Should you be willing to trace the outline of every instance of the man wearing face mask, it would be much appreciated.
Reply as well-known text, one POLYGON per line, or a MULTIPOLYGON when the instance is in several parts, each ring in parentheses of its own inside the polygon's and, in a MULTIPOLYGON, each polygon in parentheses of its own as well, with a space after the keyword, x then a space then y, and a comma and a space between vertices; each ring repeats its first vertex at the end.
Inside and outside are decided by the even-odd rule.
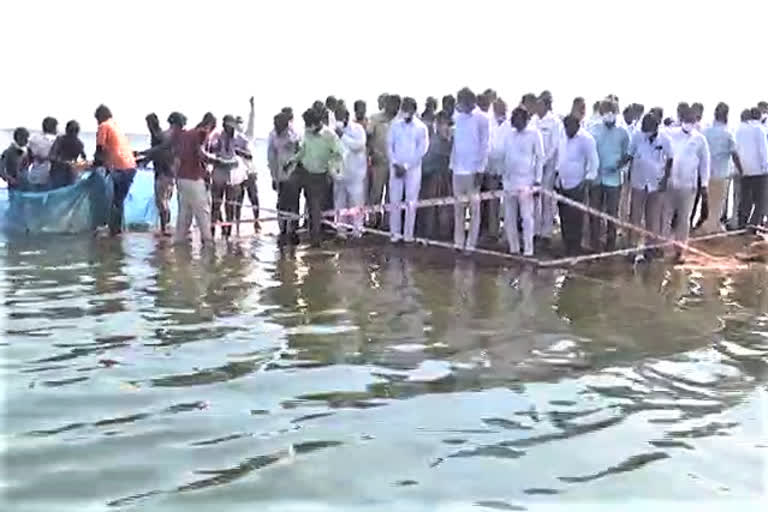
POLYGON ((522 107, 516 107, 510 117, 511 129, 506 132, 503 143, 504 164, 503 179, 503 188, 505 192, 504 206, 505 210, 504 224, 510 253, 519 254, 518 208, 522 221, 524 255, 528 257, 533 256, 534 250, 533 240, 535 228, 534 221, 534 187, 540 186, 545 155, 541 134, 530 121, 530 114, 522 107))
POLYGON ((760 110, 755 108, 742 116, 742 123, 736 133, 736 142, 737 150, 743 169, 743 174, 741 178, 741 193, 738 218, 740 228, 744 228, 750 225, 763 225, 766 211, 766 198, 768 183, 768 146, 765 132, 760 121, 760 110))
MULTIPOLYGON (((672 166, 673 152, 671 142, 667 135, 659 132, 659 121, 654 115, 648 114, 642 119, 641 130, 634 133, 630 146, 629 153, 632 159, 632 165, 629 179, 631 191, 631 202, 630 223, 639 227, 644 220, 646 230, 658 235, 662 233, 662 218, 665 199, 665 194, 662 182, 672 166)), ((636 231, 629 231, 629 245, 634 246, 638 238, 636 231)), ((659 251, 648 251, 646 257, 658 256, 659 251)), ((658 239, 646 239, 646 245, 656 243, 658 239)))
MULTIPOLYGON (((341 141, 343 152, 344 163, 342 171, 334 185, 334 208, 338 210, 346 208, 363 208, 365 201, 365 192, 364 188, 367 169, 366 138, 365 130, 359 123, 350 120, 350 115, 345 106, 339 106, 335 114, 337 122, 336 133, 341 141)), ((362 211, 351 215, 341 215, 337 218, 337 222, 354 225, 352 235, 358 239, 362 234, 363 218, 362 211)), ((345 228, 339 228, 339 234, 344 237, 345 228)))
MULTIPOLYGON (((701 191, 702 201, 708 202, 708 187, 710 175, 710 152, 706 138, 700 132, 695 129, 695 113, 690 107, 681 112, 681 127, 671 130, 669 134, 674 154, 672 165, 667 172, 663 183, 667 186, 662 230, 665 236, 671 232, 673 218, 678 217, 674 230, 674 236, 677 241, 685 243, 688 239, 690 228, 689 219, 699 179, 702 185, 701 191)), ((685 260, 682 250, 675 247, 675 259, 679 264, 685 260)))
MULTIPOLYGON (((592 208, 602 211, 613 217, 617 217, 618 213, 622 180, 621 169, 628 161, 629 136, 625 128, 616 125, 618 106, 610 100, 603 100, 600 105, 600 113, 602 117, 602 123, 594 125, 591 129, 591 133, 595 140, 599 157, 598 178, 591 187, 589 193, 589 201, 592 208)), ((592 215, 590 219, 590 234, 592 249, 596 251, 602 250, 601 241, 603 226, 603 221, 600 217, 592 215)), ((608 221, 605 250, 612 251, 616 246, 616 224, 608 221)))
MULTIPOLYGON (((565 143, 559 155, 559 183, 560 193, 564 196, 580 203, 585 203, 588 184, 596 178, 599 162, 595 141, 587 131, 581 128, 580 118, 569 114, 563 120, 565 135, 565 143)), ((575 256, 582 252, 581 242, 584 218, 583 211, 570 205, 563 203, 559 205, 563 241, 567 256, 575 256)))
POLYGON ((390 230, 392 242, 398 242, 403 239, 408 243, 413 242, 416 216, 416 208, 411 203, 418 201, 421 186, 422 160, 427 152, 429 140, 427 127, 415 116, 417 108, 416 100, 407 96, 402 102, 401 117, 392 123, 388 137, 388 158, 391 166, 389 182, 390 198, 390 204, 393 208, 390 212, 390 230), (401 206, 404 197, 407 204, 405 210, 405 227, 402 229, 402 211, 401 206))
POLYGON ((721 220, 725 210, 729 180, 731 176, 730 161, 732 160, 740 176, 743 172, 740 159, 736 150, 736 139, 727 126, 729 109, 728 105, 720 102, 715 109, 714 123, 704 131, 710 150, 711 162, 710 166, 711 172, 709 187, 709 195, 712 207, 707 219, 700 228, 702 235, 724 231, 721 220))
MULTIPOLYGON (((367 141, 371 162, 368 179, 368 204, 372 206, 380 205, 384 196, 385 187, 389 181, 390 165, 388 158, 388 147, 387 143, 390 126, 397 115, 401 105, 401 98, 397 95, 388 95, 385 101, 385 110, 370 117, 367 135, 367 141)), ((372 215, 372 227, 383 228, 384 216, 379 213, 372 215)))
MULTIPOLYGON (((543 169, 542 187, 550 191, 554 190, 555 181, 558 169, 559 159, 559 153, 562 149, 564 141, 563 127, 561 122, 553 113, 551 109, 552 95, 546 91, 536 101, 536 113, 534 120, 537 128, 541 134, 544 146, 545 157, 543 169)), ((543 247, 548 248, 551 242, 551 238, 554 226, 554 219, 557 203, 551 196, 540 194, 536 199, 535 206, 536 232, 539 236, 543 247)))
MULTIPOLYGON (((453 173, 453 189, 455 197, 478 194, 481 186, 490 148, 489 119, 476 106, 476 95, 468 88, 464 88, 457 94, 458 111, 455 117, 454 142, 451 158, 451 166, 453 173)), ((465 220, 467 203, 463 201, 454 203, 454 245, 457 250, 475 249, 479 235, 480 221, 480 199, 470 199, 470 226, 468 237, 465 231, 465 220)))
POLYGON ((292 160, 298 162, 303 170, 304 187, 307 191, 310 222, 310 238, 312 246, 316 247, 320 245, 322 234, 322 211, 327 199, 329 181, 332 175, 340 172, 343 162, 342 148, 339 139, 336 134, 324 126, 322 117, 315 109, 308 109, 303 115, 305 127, 305 135, 298 152, 292 160))

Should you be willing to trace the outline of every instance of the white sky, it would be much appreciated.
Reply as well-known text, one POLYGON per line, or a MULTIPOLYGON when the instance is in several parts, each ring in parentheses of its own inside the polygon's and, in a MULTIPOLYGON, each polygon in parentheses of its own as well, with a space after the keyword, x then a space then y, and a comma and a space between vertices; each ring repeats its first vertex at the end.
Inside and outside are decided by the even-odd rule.
POLYGON ((0 127, 23 125, 37 129, 44 115, 54 115, 62 123, 77 118, 85 130, 95 130, 93 111, 101 101, 110 106, 119 124, 127 131, 144 132, 144 115, 154 110, 164 119, 171 110, 181 110, 195 123, 207 109, 221 117, 224 113, 246 114, 248 96, 256 95, 257 131, 263 134, 269 130, 273 113, 289 104, 298 115, 314 100, 333 94, 349 103, 364 98, 373 112, 377 95, 384 91, 417 97, 420 109, 427 94, 439 97, 466 85, 479 90, 492 86, 509 102, 517 102, 523 93, 550 89, 555 95, 555 111, 566 112, 574 95, 585 96, 589 104, 611 92, 619 95, 622 106, 635 100, 649 107, 660 103, 670 115, 677 101, 703 101, 707 121, 717 100, 731 104, 731 123, 738 120, 738 110, 768 97, 767 43, 764 31, 768 2, 741 0, 714 2, 679 0, 610 1, 590 0, 485 1, 413 0, 283 0, 265 1, 89 0, 3 2, 0 40, 6 59, 0 103, 0 127))

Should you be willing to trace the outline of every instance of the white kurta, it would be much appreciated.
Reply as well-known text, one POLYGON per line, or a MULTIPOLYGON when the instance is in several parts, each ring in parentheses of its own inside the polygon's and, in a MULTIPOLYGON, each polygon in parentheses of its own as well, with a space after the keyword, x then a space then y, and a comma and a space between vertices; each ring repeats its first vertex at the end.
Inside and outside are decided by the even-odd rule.
POLYGON ((429 140, 428 129, 424 123, 414 117, 410 123, 400 118, 393 122, 389 130, 387 146, 390 165, 389 190, 390 194, 390 201, 393 206, 401 206, 404 197, 408 204, 405 209, 405 228, 403 233, 400 211, 399 207, 390 213, 390 231, 392 239, 396 241, 403 237, 407 243, 414 240, 416 208, 410 205, 419 199, 421 183, 421 166, 422 160, 427 151, 429 140), (395 164, 402 166, 407 171, 403 177, 397 177, 394 168, 395 164))

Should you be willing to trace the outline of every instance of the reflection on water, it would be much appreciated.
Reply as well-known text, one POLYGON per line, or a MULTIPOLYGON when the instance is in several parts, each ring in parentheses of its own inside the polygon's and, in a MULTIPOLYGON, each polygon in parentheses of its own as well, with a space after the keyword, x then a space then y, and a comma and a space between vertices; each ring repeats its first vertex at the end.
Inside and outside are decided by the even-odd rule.
POLYGON ((657 266, 538 271, 436 251, 375 245, 318 250, 278 249, 270 236, 218 246, 214 254, 172 248, 148 235, 130 235, 121 240, 68 237, 0 241, 0 291, 2 303, 2 372, 5 394, 3 491, 13 510, 208 510, 213 503, 228 510, 291 509, 304 501, 360 510, 397 503, 396 509, 434 510, 437 505, 463 504, 489 510, 522 510, 538 503, 611 503, 633 498, 668 500, 758 499, 764 492, 766 442, 763 405, 768 357, 768 274, 762 266, 734 275, 684 273, 657 266))

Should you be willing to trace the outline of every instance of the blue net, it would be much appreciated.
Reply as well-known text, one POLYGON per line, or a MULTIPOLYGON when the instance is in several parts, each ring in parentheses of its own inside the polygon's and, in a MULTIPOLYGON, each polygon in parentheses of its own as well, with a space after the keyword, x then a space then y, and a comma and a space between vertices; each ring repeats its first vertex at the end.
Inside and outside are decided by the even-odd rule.
MULTIPOLYGON (((74 185, 46 192, 23 192, 0 189, 0 228, 7 232, 30 233, 57 233, 61 234, 87 232, 107 224, 112 201, 112 180, 101 169, 84 172, 74 185)), ((154 175, 152 171, 138 170, 124 204, 124 224, 129 229, 149 229, 158 224, 159 215, 154 200, 154 175)), ((173 219, 176 214, 176 202, 173 198, 170 205, 173 219)))

